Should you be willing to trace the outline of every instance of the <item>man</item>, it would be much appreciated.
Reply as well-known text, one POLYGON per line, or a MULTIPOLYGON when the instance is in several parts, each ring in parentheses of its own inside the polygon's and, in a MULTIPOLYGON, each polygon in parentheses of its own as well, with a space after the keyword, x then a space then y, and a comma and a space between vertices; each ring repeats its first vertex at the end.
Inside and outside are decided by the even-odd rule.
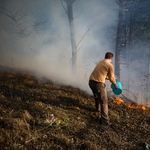
POLYGON ((101 108, 101 118, 100 123, 105 125, 109 125, 108 110, 108 100, 106 90, 105 80, 107 79, 112 83, 114 84, 115 88, 118 88, 118 85, 116 83, 116 78, 114 76, 114 68, 112 64, 111 63, 113 58, 113 54, 111 52, 107 52, 105 55, 105 59, 104 60, 99 62, 94 69, 90 76, 89 81, 89 85, 94 95, 95 99, 95 101, 96 111, 100 111, 101 108))

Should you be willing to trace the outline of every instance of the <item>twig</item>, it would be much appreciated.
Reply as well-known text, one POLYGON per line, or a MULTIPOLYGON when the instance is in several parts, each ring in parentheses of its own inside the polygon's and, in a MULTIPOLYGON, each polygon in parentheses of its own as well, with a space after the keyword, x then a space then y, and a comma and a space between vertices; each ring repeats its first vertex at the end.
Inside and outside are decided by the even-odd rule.
POLYGON ((75 17, 74 18, 74 19, 78 17, 81 13, 80 13, 75 17))
POLYGON ((43 130, 49 127, 51 124, 49 124, 49 125, 41 129, 37 130, 38 131, 43 130))
POLYGON ((16 146, 17 147, 22 145, 20 144, 15 144, 12 146, 16 146))
POLYGON ((150 131, 150 130, 146 129, 144 126, 140 126, 143 127, 146 131, 150 131))
POLYGON ((77 48, 78 46, 86 35, 90 29, 88 29, 79 42, 78 41, 77 48))
POLYGON ((39 137, 35 137, 27 141, 24 142, 27 143, 28 143, 33 140, 38 138, 39 137))
MULTIPOLYGON (((97 62, 92 60, 92 59, 89 58, 84 55, 85 58, 89 60, 95 64, 97 64, 97 62)), ((92 57, 92 56, 91 55, 91 57, 92 57)), ((93 57, 93 59, 94 59, 94 58, 93 57)))
POLYGON ((12 109, 9 114, 10 115, 13 111, 15 109, 12 109))

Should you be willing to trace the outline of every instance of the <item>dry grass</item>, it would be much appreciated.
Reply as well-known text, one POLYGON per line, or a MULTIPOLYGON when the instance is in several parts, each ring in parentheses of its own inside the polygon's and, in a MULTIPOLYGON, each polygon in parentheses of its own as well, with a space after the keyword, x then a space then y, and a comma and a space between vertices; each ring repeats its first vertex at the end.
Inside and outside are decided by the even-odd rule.
POLYGON ((124 105, 119 105, 109 100, 109 117, 112 124, 110 127, 106 127, 99 124, 100 114, 95 112, 94 101, 93 97, 91 97, 85 92, 73 87, 67 86, 59 86, 43 78, 44 82, 39 82, 32 74, 9 71, 1 71, 0 76, 0 148, 10 150, 29 150, 33 149, 46 150, 64 150, 68 149, 73 150, 120 150, 139 150, 143 149, 143 143, 145 142, 150 143, 150 112, 139 109, 131 109, 124 105), (52 114, 54 115, 55 122, 51 122, 53 117, 52 114))

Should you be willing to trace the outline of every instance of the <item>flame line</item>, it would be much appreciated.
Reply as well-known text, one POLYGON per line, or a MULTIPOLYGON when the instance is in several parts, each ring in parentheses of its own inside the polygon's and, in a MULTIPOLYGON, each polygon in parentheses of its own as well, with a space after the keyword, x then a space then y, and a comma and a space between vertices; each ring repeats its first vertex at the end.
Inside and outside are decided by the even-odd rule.
POLYGON ((144 105, 140 106, 139 103, 136 107, 134 104, 129 103, 127 104, 119 97, 116 98, 110 97, 113 102, 119 104, 119 105, 123 104, 129 107, 130 108, 137 109, 148 110, 148 107, 144 105))

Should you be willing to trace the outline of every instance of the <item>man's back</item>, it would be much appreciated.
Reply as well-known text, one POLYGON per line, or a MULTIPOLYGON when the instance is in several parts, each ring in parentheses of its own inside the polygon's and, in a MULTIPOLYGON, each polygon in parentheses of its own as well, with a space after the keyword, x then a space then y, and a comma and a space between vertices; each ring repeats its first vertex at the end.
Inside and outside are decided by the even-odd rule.
POLYGON ((114 68, 112 64, 108 62, 106 61, 108 60, 102 60, 104 61, 100 61, 96 66, 90 76, 90 80, 94 81, 99 82, 105 83, 105 80, 106 78, 110 80, 110 82, 114 83, 115 81, 114 72, 114 68))

